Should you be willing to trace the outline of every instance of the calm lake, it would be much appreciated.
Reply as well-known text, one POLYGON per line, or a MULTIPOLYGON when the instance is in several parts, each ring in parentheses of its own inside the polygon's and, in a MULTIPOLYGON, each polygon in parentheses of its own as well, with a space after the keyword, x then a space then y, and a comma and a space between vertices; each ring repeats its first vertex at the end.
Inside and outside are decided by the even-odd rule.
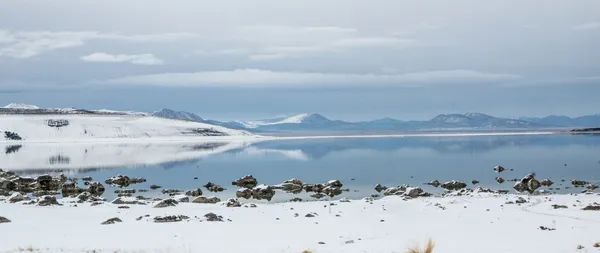
MULTIPOLYGON (((471 180, 478 180, 481 186, 496 189, 512 189, 513 182, 496 183, 495 177, 500 176, 507 180, 521 177, 534 171, 539 180, 549 178, 555 182, 553 191, 562 193, 579 192, 583 189, 568 188, 570 179, 581 179, 597 184, 600 180, 600 135, 544 135, 538 136, 441 137, 370 138, 356 139, 322 139, 260 142, 256 143, 199 143, 105 144, 42 144, 0 145, 4 152, 0 153, 0 168, 14 171, 23 175, 35 175, 62 172, 71 177, 91 176, 96 181, 104 182, 107 178, 119 174, 147 179, 146 183, 130 185, 131 189, 148 189, 152 183, 167 188, 186 190, 202 188, 205 197, 214 195, 225 199, 234 196, 236 188, 230 182, 249 173, 257 178, 260 184, 278 184, 290 178, 297 178, 306 183, 324 183, 332 179, 339 179, 349 191, 337 197, 360 198, 375 194, 374 185, 379 184, 389 186, 408 185, 421 186, 426 192, 439 193, 441 189, 422 184, 433 180, 445 181, 458 180, 471 184, 471 180), (209 181, 222 185, 227 191, 214 194, 201 187, 209 181), (492 168, 497 165, 505 166, 506 172, 496 173, 492 168)), ((278 191, 273 201, 285 201, 295 196, 278 191)), ((110 199, 115 197, 114 188, 109 187, 103 197, 110 199)), ((160 196, 160 189, 141 194, 147 196, 160 196)), ((305 194, 300 194, 303 199, 311 199, 305 194)))

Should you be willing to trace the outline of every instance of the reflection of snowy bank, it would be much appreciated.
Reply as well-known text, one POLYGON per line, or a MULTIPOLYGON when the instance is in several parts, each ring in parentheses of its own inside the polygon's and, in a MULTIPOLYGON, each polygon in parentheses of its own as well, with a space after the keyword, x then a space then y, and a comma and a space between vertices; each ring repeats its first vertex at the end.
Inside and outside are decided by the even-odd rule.
POLYGON ((55 144, 8 144, 0 145, 0 150, 5 150, 0 155, 0 163, 3 169, 20 171, 29 170, 58 170, 62 169, 73 170, 97 168, 113 168, 145 165, 168 164, 198 159, 208 156, 246 147, 248 143, 240 141, 236 142, 215 142, 193 143, 140 143, 118 144, 93 144, 89 143, 55 144))
POLYGON ((244 152, 249 155, 258 156, 266 156, 270 154, 278 154, 290 159, 295 160, 310 160, 310 157, 301 150, 300 149, 292 150, 288 150, 266 149, 260 149, 252 146, 245 149, 244 152))

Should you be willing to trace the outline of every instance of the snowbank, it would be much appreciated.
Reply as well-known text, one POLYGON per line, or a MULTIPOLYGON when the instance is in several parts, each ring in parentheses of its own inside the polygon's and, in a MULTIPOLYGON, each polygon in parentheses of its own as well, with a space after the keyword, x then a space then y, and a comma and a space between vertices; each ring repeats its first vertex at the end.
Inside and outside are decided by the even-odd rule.
POLYGON ((176 207, 154 208, 150 205, 130 205, 130 209, 119 209, 115 204, 104 204, 95 206, 85 203, 75 207, 67 203, 63 206, 40 207, 0 202, 0 214, 13 222, 0 224, 0 251, 14 252, 31 247, 36 252, 158 252, 302 252, 306 250, 314 252, 406 252, 407 248, 432 238, 436 244, 434 252, 483 252, 494 253, 517 252, 596 252, 592 245, 600 239, 600 218, 598 211, 585 211, 581 209, 587 204, 600 201, 600 195, 561 195, 524 197, 529 201, 523 204, 504 204, 520 197, 515 195, 481 195, 470 197, 420 198, 407 201, 398 196, 390 196, 377 201, 352 200, 348 203, 336 201, 332 207, 326 202, 309 202, 274 204, 260 204, 255 208, 247 207, 229 208, 219 204, 179 203, 176 207), (154 223, 154 217, 170 216, 173 220, 184 219, 174 223, 154 223), (110 225, 100 225, 104 221, 116 217, 123 221, 110 225), (211 222, 204 216, 209 213, 215 213, 209 218, 217 220, 222 215, 223 222, 211 222), (553 209, 552 204, 567 205, 567 209, 553 209), (583 250, 576 251, 578 245, 585 246, 583 250), (314 213, 313 217, 306 217, 308 213, 314 213), (552 230, 543 230, 541 226, 552 230))

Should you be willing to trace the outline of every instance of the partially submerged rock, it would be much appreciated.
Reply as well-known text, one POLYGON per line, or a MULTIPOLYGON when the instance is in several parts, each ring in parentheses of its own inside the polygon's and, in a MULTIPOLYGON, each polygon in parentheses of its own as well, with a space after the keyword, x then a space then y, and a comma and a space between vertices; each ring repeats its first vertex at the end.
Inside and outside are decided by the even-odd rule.
POLYGON ((496 177, 495 180, 500 184, 504 183, 506 181, 501 177, 496 177))
POLYGON ((280 189, 286 192, 296 194, 301 193, 303 189, 303 183, 299 179, 293 178, 283 182, 282 184, 274 186, 275 189, 280 189))
POLYGON ((236 180, 232 182, 232 185, 244 188, 253 188, 257 186, 258 185, 258 181, 251 175, 247 175, 243 177, 236 180))
POLYGON ((437 180, 434 180, 425 184, 430 185, 435 187, 438 187, 442 184, 437 180))
POLYGON ((121 175, 117 175, 105 180, 106 185, 107 184, 112 185, 120 187, 125 187, 130 185, 131 184, 141 183, 146 182, 146 180, 142 178, 130 178, 127 176, 121 175))
POLYGON ((169 195, 179 194, 183 191, 176 189, 164 189, 160 191, 162 192, 161 193, 169 195))
POLYGON ((472 184, 475 185, 479 183, 480 182, 476 180, 472 180, 472 184))
POLYGON ((382 184, 377 184, 375 187, 375 189, 378 193, 387 189, 387 187, 380 185, 382 184))
POLYGON ((571 182, 572 185, 576 187, 582 187, 589 183, 586 181, 573 179, 571 182))
POLYGON ((120 223, 123 221, 120 218, 116 217, 112 218, 111 218, 101 223, 101 225, 106 225, 118 223, 120 223))
POLYGON ((188 191, 184 194, 188 196, 197 197, 203 195, 203 194, 202 190, 198 188, 199 189, 191 190, 193 191, 188 191))
POLYGON ((447 190, 458 190, 466 187, 467 185, 463 182, 453 180, 442 184, 441 187, 447 190))
POLYGON ((215 184, 211 182, 206 183, 204 186, 208 191, 213 192, 221 192, 225 190, 222 186, 215 184))
POLYGON ((97 182, 92 182, 88 184, 88 187, 87 192, 91 193, 91 194, 96 196, 100 196, 105 192, 105 188, 101 183, 97 182))
POLYGON ((92 194, 88 192, 83 192, 76 197, 77 199, 77 203, 92 202, 104 201, 105 200, 92 194))
POLYGON ((215 204, 221 201, 219 198, 212 196, 214 197, 205 197, 201 196, 192 200, 192 203, 212 204, 215 204))
POLYGON ((493 170, 498 173, 500 173, 504 171, 505 169, 504 167, 500 166, 495 166, 493 170))
POLYGON ((534 178, 536 174, 528 174, 515 184, 513 187, 517 192, 526 192, 533 193, 535 190, 541 186, 541 183, 534 178))
POLYGON ((161 187, 161 186, 153 184, 153 185, 150 186, 150 189, 155 190, 163 187, 161 187))

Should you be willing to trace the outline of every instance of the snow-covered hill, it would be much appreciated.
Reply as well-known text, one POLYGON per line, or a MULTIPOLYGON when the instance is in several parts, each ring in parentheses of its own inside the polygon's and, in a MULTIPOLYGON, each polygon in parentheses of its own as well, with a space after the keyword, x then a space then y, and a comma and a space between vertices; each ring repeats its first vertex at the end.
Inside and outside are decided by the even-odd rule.
POLYGON ((3 108, 8 109, 28 109, 26 110, 33 109, 40 109, 40 107, 33 105, 17 103, 12 103, 3 107, 3 108))
POLYGON ((95 140, 134 139, 177 139, 184 140, 199 137, 219 139, 247 138, 252 135, 244 131, 230 129, 223 127, 194 122, 166 119, 148 116, 116 115, 72 115, 68 114, 62 115, 0 115, 0 130, 2 134, 0 141, 16 141, 20 140, 37 142, 54 141, 61 142, 95 140), (14 138, 8 138, 8 133, 12 133, 14 138))
POLYGON ((166 108, 159 111, 152 113, 152 117, 153 116, 170 119, 177 119, 191 121, 203 123, 205 123, 205 120, 199 116, 193 113, 182 111, 175 111, 170 109, 166 109, 166 108))

